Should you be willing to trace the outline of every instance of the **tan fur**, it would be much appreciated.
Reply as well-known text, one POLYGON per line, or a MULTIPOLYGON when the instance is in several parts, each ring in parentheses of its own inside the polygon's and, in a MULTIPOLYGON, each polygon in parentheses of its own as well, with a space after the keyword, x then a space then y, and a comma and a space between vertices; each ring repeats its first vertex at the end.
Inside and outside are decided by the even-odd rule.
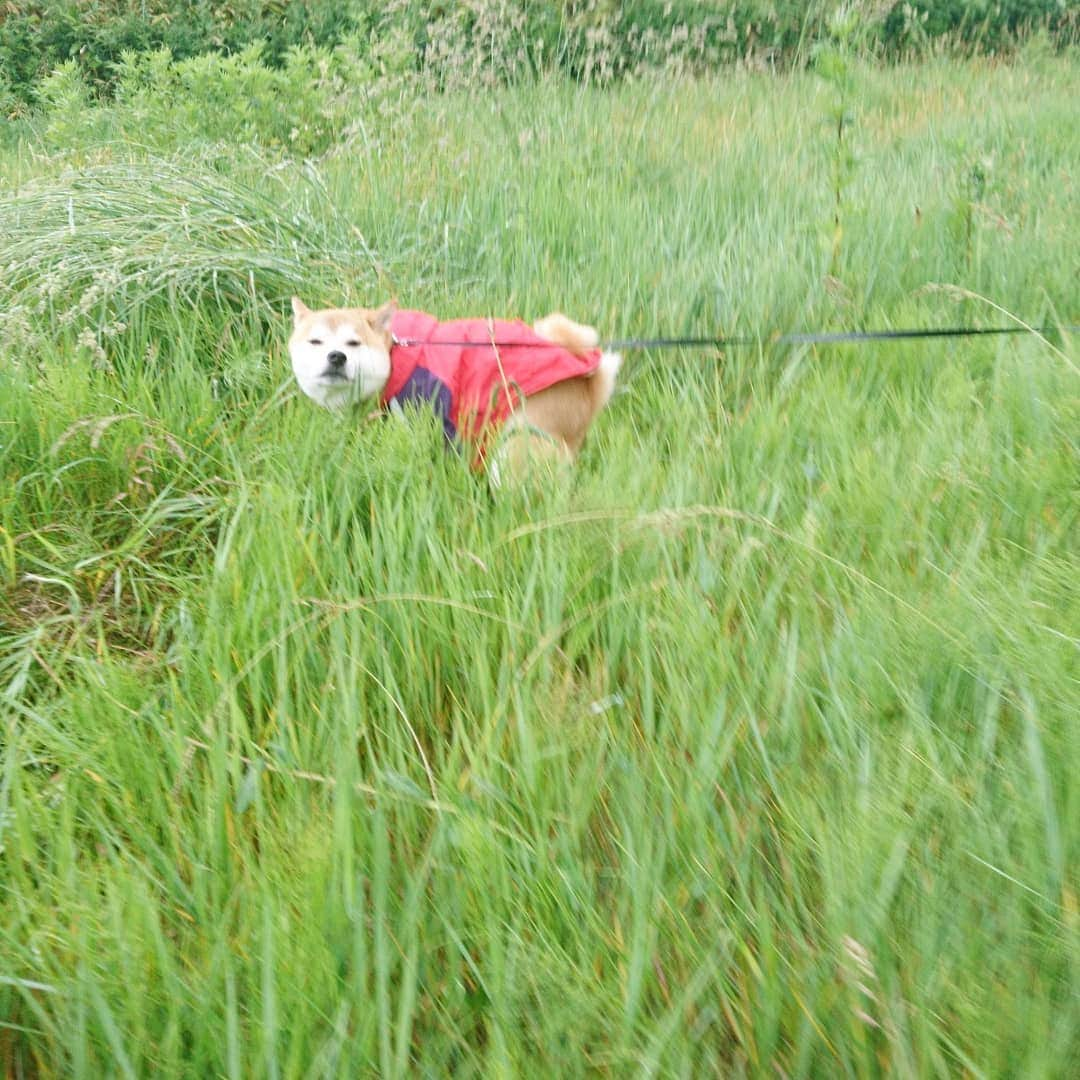
MULTIPOLYGON (((518 480, 534 472, 536 464, 557 468, 574 460, 592 423, 611 398, 621 359, 616 353, 604 353, 599 368, 590 375, 565 380, 527 398, 519 409, 508 419, 492 457, 490 472, 494 483, 500 483, 504 474, 518 480)), ((377 309, 328 309, 313 311, 293 297, 294 329, 289 345, 296 373, 307 393, 332 409, 347 397, 334 395, 337 387, 305 386, 301 371, 310 360, 300 358, 306 350, 320 354, 325 347, 339 348, 349 353, 349 373, 363 372, 380 393, 389 372, 390 322, 395 308, 392 302, 377 309), (385 357, 385 372, 379 385, 379 374, 385 357), (310 340, 313 334, 319 335, 317 348, 310 340)), ((532 324, 537 334, 577 354, 597 347, 599 339, 596 329, 575 322, 556 311, 532 324)))
POLYGON ((555 312, 533 323, 533 328, 538 335, 562 346, 573 353, 581 353, 597 347, 600 339, 595 329, 572 321, 560 312, 555 312))
POLYGON ((316 323, 324 323, 332 332, 347 329, 355 332, 359 340, 365 344, 387 349, 390 343, 389 322, 394 309, 392 303, 373 310, 360 308, 346 309, 326 309, 313 311, 305 306, 297 297, 293 297, 294 329, 290 341, 303 340, 316 323))

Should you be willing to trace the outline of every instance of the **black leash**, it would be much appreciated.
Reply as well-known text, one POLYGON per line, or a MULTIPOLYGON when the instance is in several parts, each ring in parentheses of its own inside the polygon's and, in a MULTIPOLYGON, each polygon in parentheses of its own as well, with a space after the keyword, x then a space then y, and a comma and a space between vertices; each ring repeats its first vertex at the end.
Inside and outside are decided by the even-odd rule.
MULTIPOLYGON (((743 335, 722 337, 668 337, 648 339, 622 339, 601 343, 600 348, 618 351, 628 351, 673 348, 712 348, 765 346, 769 347, 823 344, 840 344, 879 341, 1022 334, 1055 335, 1062 333, 1080 333, 1080 326, 1066 325, 1057 327, 1035 327, 1021 326, 981 328, 959 327, 840 332, 791 333, 762 338, 743 335)), ((426 346, 467 347, 491 346, 502 349, 543 347, 543 343, 482 341, 478 342, 454 341, 428 342, 411 339, 395 340, 394 344, 406 347, 426 346)), ((557 343, 551 342, 549 347, 562 348, 557 343)))

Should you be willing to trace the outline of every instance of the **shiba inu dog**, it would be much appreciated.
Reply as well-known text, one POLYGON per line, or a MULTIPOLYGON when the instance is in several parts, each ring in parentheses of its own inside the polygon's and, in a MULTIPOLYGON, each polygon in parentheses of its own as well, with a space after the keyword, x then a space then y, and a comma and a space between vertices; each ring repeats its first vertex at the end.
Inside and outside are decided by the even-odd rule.
POLYGON ((426 313, 398 309, 392 302, 372 310, 362 308, 311 310, 297 297, 291 299, 295 325, 288 345, 293 369, 302 391, 322 406, 338 410, 357 403, 369 403, 393 410, 416 402, 432 408, 441 421, 448 442, 472 445, 477 465, 486 462, 496 483, 503 469, 515 474, 533 458, 569 462, 577 455, 592 422, 611 397, 622 358, 617 354, 599 350, 597 332, 555 312, 531 326, 519 321, 469 319, 441 322, 426 313))

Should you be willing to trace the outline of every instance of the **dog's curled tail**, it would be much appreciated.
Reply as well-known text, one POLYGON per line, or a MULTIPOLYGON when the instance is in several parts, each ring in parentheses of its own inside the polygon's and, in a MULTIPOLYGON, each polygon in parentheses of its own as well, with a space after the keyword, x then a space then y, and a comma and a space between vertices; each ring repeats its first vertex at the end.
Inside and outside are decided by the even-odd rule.
POLYGON ((599 341, 599 336, 595 328, 575 322, 560 312, 554 312, 532 324, 534 331, 540 336, 559 345, 573 353, 580 354, 596 347, 599 341))
MULTIPOLYGON (((580 354, 596 348, 599 343, 599 336, 595 328, 575 322, 560 312, 554 312, 534 323, 534 330, 541 336, 560 345, 572 352, 580 354)), ((594 411, 598 411, 606 405, 612 396, 617 375, 622 363, 622 355, 612 352, 603 352, 599 366, 588 380, 594 411)))

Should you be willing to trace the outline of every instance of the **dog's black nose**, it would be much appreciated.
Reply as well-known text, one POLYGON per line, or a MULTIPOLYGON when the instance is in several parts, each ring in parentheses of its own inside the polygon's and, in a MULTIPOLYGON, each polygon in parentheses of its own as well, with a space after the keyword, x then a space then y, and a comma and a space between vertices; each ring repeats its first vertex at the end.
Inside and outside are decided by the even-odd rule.
POLYGON ((343 352, 339 351, 335 351, 328 354, 327 359, 332 368, 339 368, 345 365, 347 358, 343 352))

